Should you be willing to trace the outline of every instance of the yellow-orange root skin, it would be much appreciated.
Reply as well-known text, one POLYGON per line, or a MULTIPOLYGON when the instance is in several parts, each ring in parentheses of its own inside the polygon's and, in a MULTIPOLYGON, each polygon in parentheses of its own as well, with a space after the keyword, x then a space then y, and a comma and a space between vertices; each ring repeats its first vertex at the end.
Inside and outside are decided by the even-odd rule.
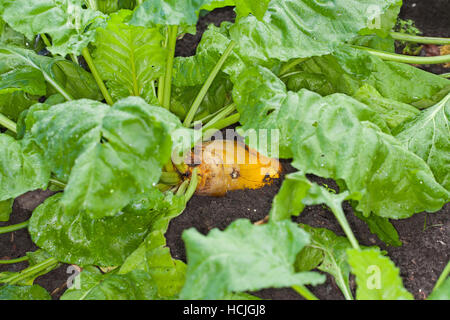
POLYGON ((193 152, 189 155, 188 160, 190 164, 190 172, 197 166, 200 181, 196 191, 196 195, 211 196, 224 196, 228 191, 248 189, 258 189, 271 184, 273 180, 279 178, 282 169, 278 160, 266 157, 260 154, 256 151, 237 141, 216 140, 208 143, 204 143, 201 147, 196 147, 193 152))

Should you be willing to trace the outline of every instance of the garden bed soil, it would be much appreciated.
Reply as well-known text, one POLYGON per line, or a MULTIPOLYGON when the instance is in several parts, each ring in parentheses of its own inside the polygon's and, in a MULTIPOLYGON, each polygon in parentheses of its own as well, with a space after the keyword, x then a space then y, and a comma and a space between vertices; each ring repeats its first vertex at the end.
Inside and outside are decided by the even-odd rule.
MULTIPOLYGON (((403 243, 403 247, 388 247, 371 234, 366 225, 353 215, 351 208, 347 203, 344 208, 353 231, 362 245, 377 245, 384 249, 399 268, 406 288, 418 299, 425 299, 430 292, 443 269, 450 258, 450 204, 435 214, 422 213, 405 220, 393 221, 403 243)), ((226 197, 221 198, 201 197, 195 196, 189 203, 184 213, 171 222, 167 235, 168 244, 174 257, 185 261, 185 250, 181 235, 184 229, 195 228, 204 234, 215 228, 224 229, 233 221, 240 218, 246 218, 256 222, 266 217, 271 207, 272 199, 277 194, 282 182, 281 178, 271 185, 259 190, 250 190, 229 192, 226 197)), ((450 36, 450 21, 446 13, 450 12, 450 3, 446 0, 406 1, 402 10, 401 17, 405 19, 413 19, 426 36, 450 36)), ((219 25, 222 21, 234 19, 234 12, 229 8, 224 8, 207 15, 199 21, 197 36, 187 35, 177 44, 177 55, 188 56, 194 54, 198 42, 202 33, 210 22, 219 25)), ((0 259, 7 259, 21 257, 27 252, 37 250, 26 230, 21 230, 0 236, 0 259)), ((0 224, 1 226, 23 222, 29 218, 33 209, 51 195, 51 192, 35 191, 18 198, 15 202, 10 222, 0 224)), ((310 206, 295 221, 322 228, 328 228, 340 235, 344 235, 332 213, 325 206, 310 206)), ((63 265, 57 269, 37 279, 36 283, 47 289, 55 300, 64 292, 67 279, 72 275, 67 272, 67 265, 63 265)), ((328 277, 326 284, 310 288, 320 299, 344 299, 332 278, 328 277)), ((290 289, 266 289, 254 294, 267 299, 302 299, 297 293, 290 289)), ((26 262, 12 265, 0 265, 0 271, 19 271, 27 266, 26 262)), ((283 161, 284 174, 295 171, 288 162, 283 161)), ((440 66, 431 66, 427 69, 434 72, 449 72, 440 66)), ((312 180, 333 187, 333 183, 322 179, 312 178, 312 180)), ((355 287, 352 279, 351 286, 355 287)))

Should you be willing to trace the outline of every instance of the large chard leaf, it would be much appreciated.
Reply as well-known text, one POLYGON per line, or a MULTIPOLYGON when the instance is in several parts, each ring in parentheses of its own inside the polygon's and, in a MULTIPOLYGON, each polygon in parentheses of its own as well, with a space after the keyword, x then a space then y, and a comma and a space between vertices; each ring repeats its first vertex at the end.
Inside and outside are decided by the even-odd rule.
MULTIPOLYGON (((360 121, 371 121, 388 132, 389 130, 384 120, 377 113, 355 100, 343 95, 335 95, 321 99, 319 95, 305 90, 299 93, 287 91, 285 84, 269 70, 262 67, 250 67, 234 81, 233 97, 241 116, 240 122, 244 125, 237 131, 244 136, 250 136, 251 130, 265 129, 270 130, 279 130, 280 140, 269 142, 268 145, 279 143, 280 158, 292 158, 292 152, 291 147, 295 132, 296 123, 306 118, 304 105, 322 105, 324 101, 337 106, 343 104, 349 106, 348 110, 360 121)), ((258 147, 259 141, 248 141, 251 147, 258 147)), ((309 119, 312 128, 318 119, 309 119)), ((264 153, 270 152, 266 150, 259 150, 264 153)), ((268 138, 273 138, 270 134, 268 138)))
POLYGON ((58 54, 64 56, 70 53, 80 55, 82 50, 95 38, 95 31, 96 27, 102 24, 104 20, 102 13, 91 9, 84 9, 82 6, 85 1, 79 0, 5 0, 0 3, 0 15, 12 28, 24 34, 28 39, 32 39, 35 35, 45 33, 50 35, 52 39, 52 46, 48 49, 54 54, 58 54))
POLYGON ((297 91, 303 88, 316 90, 303 80, 304 74, 313 75, 321 79, 320 87, 327 87, 326 92, 317 91, 322 94, 343 93, 352 96, 356 96, 357 100, 364 97, 363 102, 377 109, 381 108, 380 102, 387 104, 384 108, 392 109, 391 113, 396 110, 400 120, 405 108, 402 104, 409 104, 417 108, 425 108, 433 105, 442 99, 450 90, 450 80, 443 78, 407 64, 385 61, 366 52, 342 45, 331 55, 309 59, 298 66, 295 70, 304 72, 292 78, 297 80, 288 80, 289 90, 297 91), (369 86, 373 88, 372 92, 365 91, 364 96, 357 92, 364 86, 369 86), (380 99, 379 94, 383 97, 384 101, 380 99), (372 104, 370 99, 375 99, 372 104))
POLYGON ((34 243, 48 252, 60 261, 81 266, 96 265, 108 267, 121 265, 130 254, 139 246, 146 236, 150 227, 155 220, 169 208, 171 199, 165 200, 163 195, 157 189, 141 196, 114 216, 100 219, 93 219, 84 212, 71 213, 65 211, 61 204, 62 194, 58 194, 48 199, 33 212, 29 227, 29 231, 34 243))
POLYGON ((325 278, 321 275, 313 272, 305 272, 295 273, 294 266, 296 256, 309 242, 309 235, 295 224, 288 221, 274 222, 261 226, 252 225, 249 220, 236 220, 223 232, 216 229, 205 236, 193 229, 184 232, 183 237, 186 245, 188 264, 186 283, 181 293, 181 299, 224 299, 227 293, 234 292, 256 291, 260 289, 273 287, 277 288, 308 284, 314 285, 324 282, 325 278))
POLYGON ((125 261, 117 274, 126 274, 134 270, 142 270, 150 274, 157 287, 157 295, 158 299, 171 299, 177 296, 181 290, 185 282, 186 266, 183 262, 172 258, 170 251, 166 244, 165 234, 168 228, 170 220, 182 213, 185 207, 185 201, 183 197, 173 197, 171 207, 153 223, 146 238, 142 243, 125 261))
POLYGON ((78 277, 74 280, 74 285, 67 290, 61 298, 61 300, 151 300, 155 299, 157 290, 155 285, 150 275, 143 271, 137 270, 124 275, 110 274, 102 274, 97 268, 91 267, 82 271, 78 277))
POLYGON ((125 20, 131 16, 132 11, 122 10, 112 15, 106 27, 97 29, 97 38, 95 43, 96 49, 94 53, 94 61, 103 79, 107 81, 107 85, 114 99, 116 100, 130 96, 140 96, 145 99, 148 103, 154 102, 156 98, 154 85, 153 81, 164 74, 166 51, 161 44, 164 39, 157 27, 152 29, 141 27, 132 26, 125 23, 125 20))
POLYGON ((398 4, 400 0, 337 0, 333 1, 301 0, 272 0, 262 22, 251 16, 241 20, 231 28, 231 37, 239 43, 239 52, 250 61, 266 61, 274 58, 283 61, 287 61, 291 59, 324 55, 332 52, 341 44, 357 36, 361 30, 369 28, 373 20, 377 18, 394 5, 398 4))
POLYGON ((0 300, 51 300, 50 294, 43 288, 38 285, 26 286, 21 286, 5 285, 0 287, 0 300))
POLYGON ((50 176, 50 169, 45 160, 31 145, 27 145, 5 134, 0 134, 0 150, 3 150, 0 154, 0 201, 13 199, 29 191, 37 189, 46 189, 50 176))
POLYGON ((370 108, 347 96, 340 94, 331 95, 323 98, 317 94, 304 90, 295 93, 287 91, 283 83, 267 69, 259 67, 242 74, 235 85, 234 99, 241 114, 241 123, 245 124, 241 132, 245 132, 251 129, 279 129, 280 141, 280 153, 283 158, 293 155, 294 160, 293 165, 301 171, 344 182, 344 185, 358 201, 357 210, 368 216, 373 213, 379 216, 389 218, 406 218, 417 212, 439 210, 449 200, 449 194, 434 178, 432 171, 422 159, 406 149, 393 137, 384 133, 374 124, 383 125, 384 121, 370 108))
POLYGON ((134 25, 152 27, 159 25, 164 25, 181 26, 186 32, 195 33, 195 28, 191 28, 197 24, 199 14, 201 10, 211 10, 227 6, 236 6, 238 18, 246 16, 251 13, 255 15, 258 19, 262 18, 266 11, 270 0, 180 0, 145 0, 135 11, 130 23, 134 25))
POLYGON ((389 258, 382 255, 378 249, 371 249, 361 250, 349 249, 347 251, 348 259, 352 272, 356 277, 357 288, 356 293, 357 300, 412 300, 413 296, 403 287, 402 280, 399 274, 399 270, 389 258))
POLYGON ((141 98, 131 97, 118 102, 111 108, 101 103, 89 100, 73 101, 50 107, 40 106, 32 107, 27 115, 26 124, 27 132, 24 138, 28 141, 33 141, 43 150, 46 161, 59 180, 69 181, 61 201, 66 211, 73 213, 85 210, 92 217, 100 218, 106 216, 113 216, 130 202, 135 195, 150 191, 158 181, 161 173, 161 167, 170 159, 172 143, 170 136, 171 130, 181 125, 176 117, 164 109, 146 104, 141 98))
POLYGON ((449 119, 450 115, 450 93, 444 99, 434 106, 423 111, 411 121, 404 124, 397 132, 396 138, 401 141, 406 148, 420 157, 427 163, 433 172, 437 181, 443 185, 446 189, 450 191, 450 133, 449 119))

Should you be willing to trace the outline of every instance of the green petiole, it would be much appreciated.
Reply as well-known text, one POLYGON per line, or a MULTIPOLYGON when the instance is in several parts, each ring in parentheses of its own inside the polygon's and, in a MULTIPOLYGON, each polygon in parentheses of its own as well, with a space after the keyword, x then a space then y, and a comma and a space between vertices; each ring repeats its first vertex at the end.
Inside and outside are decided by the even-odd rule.
POLYGON ((3 264, 13 264, 23 262, 28 260, 30 259, 26 256, 23 257, 14 259, 2 260, 0 260, 0 265, 3 264))
POLYGON ((179 174, 176 172, 163 172, 160 179, 160 183, 168 185, 176 185, 180 183, 181 181, 179 174))
POLYGON ((352 47, 361 50, 366 51, 384 60, 389 61, 404 63, 413 64, 441 64, 450 62, 450 55, 437 56, 431 57, 423 57, 409 56, 381 51, 359 46, 352 45, 352 47))
POLYGON ((190 183, 190 182, 191 181, 187 180, 183 182, 179 187, 176 194, 178 196, 184 196, 190 183))
POLYGON ((17 127, 16 123, 11 120, 2 114, 0 112, 0 125, 15 133, 17 133, 17 127))
POLYGON ((228 116, 235 111, 236 111, 236 105, 234 104, 232 104, 224 108, 206 124, 203 128, 203 130, 206 130, 210 128, 214 127, 214 125, 222 120, 228 116))
POLYGON ((163 107, 169 110, 170 108, 171 97, 172 81, 173 66, 175 54, 176 42, 178 34, 178 26, 168 26, 168 42, 167 46, 168 50, 168 58, 166 62, 166 69, 164 78, 159 81, 163 80, 163 86, 159 90, 159 92, 162 92, 162 96, 159 101, 161 102, 163 107))
POLYGON ((431 44, 442 45, 446 45, 450 44, 450 38, 431 37, 427 37, 407 34, 398 32, 391 32, 390 34, 392 38, 396 40, 409 42, 423 44, 431 44))
POLYGON ((291 61, 291 62, 283 66, 279 73, 281 77, 282 76, 285 75, 287 72, 299 64, 307 60, 309 58, 298 58, 291 61))
POLYGON ((186 191, 185 196, 185 203, 186 203, 191 199, 195 192, 197 188, 199 180, 198 175, 198 168, 195 168, 192 173, 192 174, 189 185, 186 191))
POLYGON ((450 79, 450 73, 446 73, 444 74, 439 75, 444 78, 450 79))
POLYGON ((298 293, 306 299, 309 300, 319 300, 307 287, 303 286, 293 286, 292 288, 298 293))
POLYGON ((34 276, 35 275, 37 275, 48 268, 49 268, 59 263, 58 262, 55 258, 49 258, 49 259, 42 261, 42 262, 27 268, 23 270, 19 273, 11 276, 11 277, 3 279, 0 280, 3 283, 7 283, 12 285, 21 282, 21 281, 34 276))
POLYGON ((210 74, 193 103, 184 121, 184 127, 190 127, 198 110, 214 80, 221 69, 234 48, 236 44, 236 42, 232 40, 210 74))
POLYGON ((46 47, 50 47, 52 46, 51 43, 48 38, 43 32, 41 35, 40 33, 41 38, 43 41, 46 47))
POLYGON ((29 223, 29 221, 26 221, 18 224, 2 227, 0 227, 0 234, 4 234, 12 232, 23 229, 28 227, 29 223))
POLYGON ((228 127, 240 121, 240 114, 236 113, 232 115, 217 122, 212 126, 206 129, 202 129, 202 137, 203 141, 207 140, 216 132, 223 129, 228 127))
POLYGON ((82 51, 82 54, 91 71, 91 72, 99 87, 106 101, 109 105, 113 105, 115 103, 114 102, 107 89, 104 82, 101 77, 99 73, 89 52, 88 48, 84 48, 82 51))
POLYGON ((433 290, 435 290, 440 287, 447 278, 449 276, 450 272, 450 261, 449 261, 444 269, 435 285, 435 286, 433 290))

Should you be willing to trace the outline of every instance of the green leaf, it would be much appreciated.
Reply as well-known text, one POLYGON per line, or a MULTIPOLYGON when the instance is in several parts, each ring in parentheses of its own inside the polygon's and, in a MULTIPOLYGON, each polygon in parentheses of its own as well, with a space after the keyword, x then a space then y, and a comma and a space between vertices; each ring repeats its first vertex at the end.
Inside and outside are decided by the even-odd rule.
POLYGON ((139 270, 133 271, 127 274, 122 275, 112 274, 103 274, 97 269, 91 267, 81 272, 74 282, 74 286, 70 287, 61 298, 61 300, 154 300, 156 296, 156 288, 150 275, 143 271, 139 270))
POLYGON ((429 295, 428 300, 450 300, 450 277, 448 277, 439 287, 434 289, 432 293, 429 295))
POLYGON ((274 197, 270 213, 270 218, 275 221, 280 221, 289 219, 293 216, 297 216, 304 210, 305 206, 303 201, 309 194, 310 189, 313 185, 302 172, 296 172, 291 174, 286 175, 280 190, 276 196, 274 197))
POLYGON ((37 97, 31 97, 23 91, 17 91, 7 94, 0 94, 0 113, 4 115, 14 121, 18 120, 21 113, 32 105, 38 102, 37 97))
POLYGON ((329 67, 325 67, 331 73, 335 75, 339 72, 339 78, 334 78, 332 82, 339 85, 340 88, 347 86, 349 91, 338 90, 338 92, 346 93, 353 96, 361 86, 368 84, 374 87, 383 97, 412 105, 418 108, 426 108, 435 104, 450 92, 450 80, 438 76, 407 64, 388 61, 384 61, 366 52, 351 48, 343 47, 333 54, 340 66, 331 71, 329 67))
POLYGON ((51 297, 47 291, 43 288, 38 285, 28 286, 21 286, 5 285, 0 287, 0 300, 51 300, 51 297))
MULTIPOLYGON (((55 74, 55 80, 64 87, 65 90, 75 99, 88 99, 102 101, 103 97, 93 76, 77 64, 67 60, 56 61, 52 69, 55 74)), ((50 89, 50 94, 52 93, 50 89)))
POLYGON ((88 100, 73 101, 45 108, 39 107, 32 107, 27 116, 27 132, 24 140, 35 142, 45 153, 45 160, 52 169, 57 179, 68 182, 62 200, 62 204, 67 212, 76 213, 85 210, 91 217, 100 218, 114 215, 131 201, 134 196, 150 191, 159 180, 162 166, 170 160, 172 144, 170 135, 177 126, 181 126, 180 121, 167 110, 146 104, 141 98, 131 97, 118 102, 111 108, 101 103, 88 100))
MULTIPOLYGON (((297 66, 294 70, 314 74, 324 80, 322 85, 327 87, 326 95, 334 93, 344 93, 351 96, 357 96, 362 87, 366 88, 363 93, 371 98, 362 100, 365 103, 371 99, 374 101, 368 105, 376 109, 376 104, 381 102, 383 109, 393 109, 389 112, 393 113, 395 109, 400 108, 399 112, 408 107, 401 104, 408 104, 418 108, 424 108, 434 105, 450 91, 450 81, 438 76, 407 64, 385 61, 366 52, 345 46, 341 46, 331 55, 311 58, 297 66), (367 88, 371 88, 368 96, 367 88), (382 96, 379 98, 375 92, 382 96)), ((296 91, 304 88, 315 91, 314 87, 290 85, 289 90, 296 91)))
POLYGON ((29 66, 22 66, 24 67, 19 67, 7 72, 0 75, 0 94, 4 94, 11 93, 17 91, 22 91, 27 93, 31 95, 43 96, 47 93, 46 86, 47 88, 45 81, 42 77, 42 73, 38 70, 29 66))
POLYGON ((82 8, 84 1, 80 0, 34 0, 31 2, 27 0, 4 0, 0 5, 0 13, 2 18, 15 30, 22 33, 30 40, 36 35, 41 34, 49 34, 52 39, 52 46, 48 49, 54 54, 64 56, 68 54, 73 54, 80 55, 83 48, 95 39, 95 29, 104 22, 104 17, 101 12, 82 8))
POLYGON ((413 296, 404 288, 399 274, 399 270, 389 258, 382 255, 380 251, 376 249, 368 249, 360 251, 353 249, 347 250, 348 259, 352 272, 356 277, 357 288, 356 293, 357 300, 413 300, 413 296))
POLYGON ((94 220, 84 212, 72 213, 64 211, 61 205, 62 194, 58 194, 48 199, 33 212, 29 227, 29 231, 34 243, 48 252, 60 261, 83 266, 90 265, 96 265, 108 267, 121 265, 125 260, 142 242, 148 233, 149 228, 156 219, 167 210, 170 204, 159 191, 153 190, 149 193, 141 196, 114 216, 94 220))
POLYGON ((314 285, 325 282, 325 278, 317 273, 307 272, 295 273, 294 264, 296 256, 302 248, 309 243, 309 235, 293 223, 288 221, 274 222, 261 226, 252 225, 249 220, 236 220, 225 231, 213 230, 206 237, 193 229, 184 232, 183 239, 186 245, 188 264, 186 283, 181 293, 181 299, 222 299, 230 292, 236 292, 255 291, 260 289, 273 287, 277 288, 308 284, 314 285))
POLYGON ((392 1, 390 6, 385 11, 381 13, 380 8, 374 6, 367 9, 372 12, 375 18, 369 23, 369 27, 360 31, 360 34, 369 35, 375 34, 381 37, 385 38, 390 36, 390 32, 393 30, 397 23, 398 18, 402 5, 402 0, 392 1))
POLYGON ((9 219, 12 212, 13 205, 14 201, 14 199, 8 199, 6 200, 0 201, 0 222, 7 222, 9 219))
POLYGON ((170 250, 167 246, 165 236, 171 219, 181 214, 185 207, 184 197, 173 197, 170 208, 153 223, 147 236, 140 246, 127 258, 121 267, 118 274, 125 274, 134 270, 142 270, 150 274, 157 287, 157 295, 158 299, 172 299, 178 295, 182 288, 185 282, 186 266, 183 262, 172 258, 170 250))
POLYGON ((19 67, 27 67, 27 70, 34 69, 41 73, 43 77, 55 90, 64 95, 66 99, 70 100, 72 98, 69 93, 68 94, 59 82, 56 79, 54 67, 56 62, 64 60, 61 58, 50 58, 38 55, 31 50, 23 49, 17 47, 0 45, 0 59, 1 57, 0 70, 5 71, 15 69, 19 67))
POLYGON ((268 10, 262 21, 258 21, 255 17, 250 16, 237 22, 231 29, 231 38, 238 42, 238 51, 250 61, 266 61, 272 59, 277 59, 281 61, 288 61, 292 59, 324 55, 332 52, 341 44, 357 36, 360 31, 370 26, 372 19, 380 15, 393 5, 398 3, 398 0, 340 0, 321 2, 314 0, 271 0, 268 10))
MULTIPOLYGON (((249 70, 236 81, 233 95, 244 126, 238 131, 244 136, 249 130, 270 129, 279 130, 280 157, 294 157, 293 166, 305 173, 345 182, 344 186, 355 198, 359 199, 356 209, 368 217, 372 213, 382 217, 399 219, 409 217, 415 213, 425 211, 433 212, 439 210, 449 200, 449 193, 435 180, 432 172, 425 162, 413 153, 407 150, 393 137, 384 133, 374 124, 383 125, 384 121, 378 114, 363 104, 347 96, 338 94, 322 97, 305 89, 295 93, 287 91, 284 84, 268 70, 260 67, 249 70)), ((273 145, 273 140, 267 145, 273 145)))
POLYGON ((366 217, 355 210, 355 215, 366 223, 373 234, 377 235, 380 240, 389 245, 398 247, 402 246, 402 242, 400 241, 398 232, 388 219, 383 217, 378 216, 373 214, 368 217, 366 217))
POLYGON ((394 129, 406 121, 410 120, 420 113, 418 109, 410 105, 393 100, 385 98, 374 88, 369 85, 364 85, 355 93, 354 98, 368 106, 378 113, 386 122, 390 129, 394 129))
MULTIPOLYGON (((330 104, 339 104, 349 105, 348 110, 361 121, 370 121, 387 131, 389 130, 383 119, 377 113, 355 100, 343 95, 334 95, 322 99, 318 94, 304 90, 298 93, 287 91, 285 84, 268 69, 261 67, 250 67, 234 81, 233 97, 241 116, 240 121, 243 125, 238 131, 242 136, 251 135, 251 130, 265 129, 270 130, 279 130, 279 139, 269 133, 267 145, 279 144, 279 154, 281 158, 292 158, 291 144, 296 133, 294 130, 295 124, 305 118, 305 105, 321 105, 323 101, 330 101, 330 104)), ((260 141, 248 141, 250 147, 257 148, 260 141)), ((308 126, 314 127, 318 119, 308 119, 308 126)), ((270 152, 259 147, 260 152, 266 153, 270 152)), ((315 113, 307 116, 314 117, 315 113)), ((260 133, 259 138, 263 138, 260 133)), ((263 139, 262 144, 266 143, 263 139)))
POLYGON ((161 44, 165 39, 157 28, 152 29, 128 25, 125 22, 131 15, 133 11, 123 10, 112 15, 106 27, 97 29, 97 38, 95 43, 96 49, 93 54, 94 61, 103 80, 107 80, 107 86, 115 100, 127 97, 131 95, 136 96, 140 96, 145 99, 148 103, 154 102, 156 98, 154 91, 155 90, 153 81, 164 74, 166 54, 166 49, 163 48, 161 44))
POLYGON ((50 169, 41 154, 33 147, 4 134, 0 134, 0 150, 3 150, 0 154, 0 168, 3 168, 0 172, 0 201, 13 199, 29 191, 40 189, 46 189, 50 176, 50 169))
POLYGON ((214 9, 229 6, 236 6, 236 11, 239 18, 244 17, 251 13, 259 19, 263 17, 267 9, 270 0, 181 0, 145 0, 136 10, 130 22, 133 25, 151 27, 158 25, 175 25, 180 26, 187 31, 191 33, 195 33, 195 29, 189 28, 196 25, 201 10, 207 10, 211 11, 214 9))
POLYGON ((14 30, 6 23, 0 18, 0 43, 6 45, 12 45, 22 47, 28 47, 29 43, 23 35, 18 32, 14 30))
MULTIPOLYGON (((315 228, 305 225, 301 225, 304 229, 311 237, 311 243, 305 248, 310 250, 310 254, 316 254, 320 253, 322 257, 318 266, 317 265, 318 270, 328 273, 333 276, 337 284, 347 299, 352 299, 352 296, 349 284, 350 267, 347 262, 347 257, 346 250, 352 248, 352 245, 346 237, 341 237, 329 230, 321 228, 315 228)), ((311 259, 311 257, 297 256, 296 266, 307 263, 309 261, 303 261, 300 259, 311 259)))
POLYGON ((448 169, 450 166, 450 142, 449 138, 450 132, 449 122, 450 112, 450 93, 444 99, 434 106, 423 111, 413 119, 402 126, 397 132, 395 137, 410 151, 416 154, 426 162, 431 169, 437 181, 450 191, 450 172, 448 169))

